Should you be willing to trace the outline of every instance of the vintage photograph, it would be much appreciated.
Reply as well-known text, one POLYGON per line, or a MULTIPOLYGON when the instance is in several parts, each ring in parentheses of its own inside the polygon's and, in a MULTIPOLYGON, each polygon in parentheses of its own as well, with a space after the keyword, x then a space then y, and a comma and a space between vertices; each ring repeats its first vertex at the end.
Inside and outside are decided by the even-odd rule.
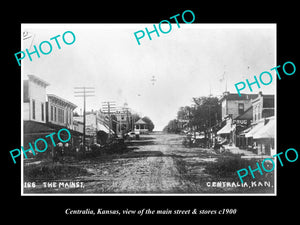
MULTIPOLYGON (((23 195, 276 195, 276 165, 269 159, 277 153, 276 142, 276 72, 269 70, 276 66, 276 24, 189 24, 179 21, 180 28, 173 21, 171 31, 166 34, 152 24, 26 24, 21 24, 21 51, 16 61, 21 66, 22 86, 22 129, 21 191, 23 195), (258 77, 264 70, 273 74, 273 82, 267 85, 261 84, 261 80, 255 81, 254 76, 258 77), (239 94, 235 86, 239 81, 249 85, 239 94), (138 30, 146 35, 137 42, 135 34, 138 30)), ((270 78, 265 77, 263 82, 267 83, 270 78)))

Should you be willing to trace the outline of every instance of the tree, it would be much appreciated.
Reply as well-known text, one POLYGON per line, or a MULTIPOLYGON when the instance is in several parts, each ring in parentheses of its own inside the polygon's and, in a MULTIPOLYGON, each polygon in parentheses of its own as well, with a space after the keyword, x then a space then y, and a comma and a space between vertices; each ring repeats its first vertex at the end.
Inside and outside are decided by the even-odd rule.
POLYGON ((154 124, 153 123, 149 117, 146 116, 141 119, 146 122, 148 126, 149 131, 152 132, 154 128, 154 124))
MULTIPOLYGON (((188 121, 187 126, 192 130, 201 132, 202 131, 206 132, 210 128, 217 124, 221 119, 221 107, 218 101, 217 97, 210 96, 206 97, 205 95, 201 97, 195 97, 192 99, 194 103, 192 106, 188 106, 180 107, 177 113, 177 122, 188 121)), ((166 132, 168 129, 173 132, 181 128, 176 125, 176 120, 172 120, 174 121, 170 121, 165 130, 166 132)))
POLYGON ((174 120, 169 121, 168 125, 163 128, 163 132, 172 133, 180 133, 181 129, 178 126, 178 120, 174 119, 174 120))
POLYGON ((221 107, 220 105, 217 97, 213 97, 211 96, 207 97, 203 96, 205 97, 193 98, 195 105, 192 110, 192 119, 191 121, 192 125, 196 126, 198 131, 205 131, 218 123, 221 119, 221 107))
POLYGON ((133 112, 132 117, 134 121, 135 122, 136 122, 141 118, 139 114, 135 113, 134 114, 133 112))

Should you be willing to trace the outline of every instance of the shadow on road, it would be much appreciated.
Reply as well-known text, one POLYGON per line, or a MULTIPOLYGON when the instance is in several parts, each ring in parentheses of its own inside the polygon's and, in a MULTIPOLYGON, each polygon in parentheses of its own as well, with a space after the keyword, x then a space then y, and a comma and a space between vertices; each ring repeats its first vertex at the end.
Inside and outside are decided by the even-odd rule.
POLYGON ((128 146, 141 146, 150 145, 154 145, 155 143, 154 141, 150 141, 146 140, 148 141, 143 140, 141 141, 132 141, 125 144, 128 146))
POLYGON ((148 157, 157 157, 164 156, 164 154, 160 151, 131 151, 121 155, 117 158, 131 158, 148 157))

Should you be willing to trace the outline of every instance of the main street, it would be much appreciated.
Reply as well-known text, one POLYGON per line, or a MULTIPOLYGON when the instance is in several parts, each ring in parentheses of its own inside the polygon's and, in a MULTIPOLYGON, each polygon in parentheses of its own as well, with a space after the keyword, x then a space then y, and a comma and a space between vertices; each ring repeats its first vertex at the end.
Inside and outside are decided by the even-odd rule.
MULTIPOLYGON (((79 181, 83 183, 83 188, 45 188, 38 184, 35 189, 30 191, 41 193, 79 193, 102 194, 160 194, 218 193, 273 192, 273 182, 263 182, 259 187, 255 182, 253 187, 248 181, 248 186, 244 187, 240 186, 239 178, 236 174, 236 168, 239 168, 238 161, 242 158, 237 158, 231 154, 226 153, 222 154, 211 149, 195 148, 188 148, 183 146, 182 143, 184 136, 176 134, 166 134, 157 132, 147 135, 142 135, 140 140, 132 140, 127 143, 128 147, 127 151, 121 154, 103 155, 93 158, 66 164, 63 166, 72 166, 86 170, 87 174, 82 176, 78 176, 74 179, 64 179, 63 182, 79 181), (218 181, 220 186, 215 186, 218 181)), ((250 163, 246 161, 247 166, 250 163)), ((63 180, 57 180, 58 183, 63 180)), ((268 180, 263 178, 264 181, 268 180)))
POLYGON ((111 158, 107 158, 97 162, 83 163, 84 167, 93 175, 82 177, 81 180, 85 180, 85 187, 84 192, 93 193, 182 193, 193 192, 197 191, 197 186, 192 182, 186 179, 186 175, 205 175, 200 171, 187 170, 184 161, 194 162, 209 161, 213 161, 217 158, 213 158, 214 153, 210 153, 208 150, 192 148, 185 148, 182 144, 183 136, 174 134, 153 133, 153 134, 141 136, 140 140, 133 140, 128 143, 129 152, 111 158))

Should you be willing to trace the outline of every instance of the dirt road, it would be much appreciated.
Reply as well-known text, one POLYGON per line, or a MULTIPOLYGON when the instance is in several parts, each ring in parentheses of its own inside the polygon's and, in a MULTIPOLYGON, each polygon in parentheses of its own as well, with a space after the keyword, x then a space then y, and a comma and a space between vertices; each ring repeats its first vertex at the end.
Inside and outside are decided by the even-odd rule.
POLYGON ((173 134, 156 133, 154 134, 142 136, 140 140, 134 140, 128 145, 132 150, 125 154, 106 162, 100 164, 88 165, 86 169, 94 175, 87 177, 82 177, 82 179, 86 179, 85 184, 85 192, 96 193, 102 192, 109 193, 178 193, 197 192, 197 185, 190 181, 185 179, 185 175, 193 175, 193 172, 200 176, 202 171, 187 171, 183 164, 183 160, 194 161, 214 161, 213 154, 205 150, 198 148, 189 149, 182 146, 182 136, 173 134))
MULTIPOLYGON (((44 180, 37 182, 34 189, 27 188, 26 191, 32 193, 76 193, 105 194, 127 193, 132 194, 136 193, 141 194, 161 194, 170 193, 174 194, 199 193, 242 193, 246 192, 251 193, 271 193, 274 191, 272 177, 268 174, 260 179, 263 181, 260 185, 256 183, 248 182, 248 186, 240 186, 236 170, 247 166, 250 163, 247 161, 240 164, 241 160, 231 155, 224 155, 210 149, 196 148, 187 148, 182 145, 183 136, 174 134, 154 133, 153 134, 141 136, 140 140, 133 140, 128 143, 128 151, 121 154, 105 155, 101 155, 97 157, 61 165, 62 167, 71 166, 86 171, 85 175, 79 176, 74 179, 55 180, 57 185, 50 183, 51 186, 42 186, 44 180), (70 188, 68 184, 75 181, 81 182, 82 185, 78 188, 70 188), (58 182, 62 182, 60 186, 58 182)), ((257 177, 255 182, 259 181, 257 177)))

